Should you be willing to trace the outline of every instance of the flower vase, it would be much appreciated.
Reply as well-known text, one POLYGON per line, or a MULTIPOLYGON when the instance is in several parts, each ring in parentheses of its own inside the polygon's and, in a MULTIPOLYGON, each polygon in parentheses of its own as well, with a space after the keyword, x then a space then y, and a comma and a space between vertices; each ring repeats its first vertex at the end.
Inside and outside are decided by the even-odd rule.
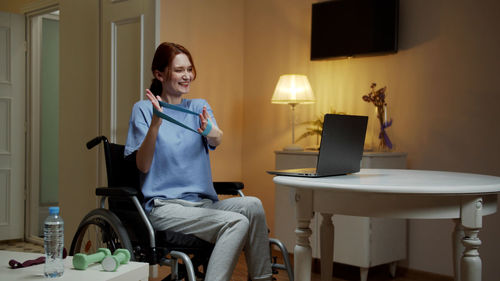
POLYGON ((377 109, 375 106, 373 114, 369 116, 367 129, 365 151, 378 151, 379 141, 378 137, 380 130, 380 125, 379 121, 377 117, 377 109))
POLYGON ((379 122, 379 127, 378 138, 379 140, 378 151, 385 152, 392 150, 393 146, 393 145, 390 139, 387 131, 388 129, 392 124, 392 119, 388 118, 387 106, 385 105, 382 107, 377 107, 377 118, 379 122))

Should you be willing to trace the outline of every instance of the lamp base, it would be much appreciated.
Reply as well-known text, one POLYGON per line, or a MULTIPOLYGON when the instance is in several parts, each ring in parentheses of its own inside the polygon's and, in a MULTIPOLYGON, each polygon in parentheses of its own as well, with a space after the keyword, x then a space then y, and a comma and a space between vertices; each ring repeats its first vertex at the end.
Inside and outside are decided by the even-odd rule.
POLYGON ((283 148, 284 151, 303 151, 304 149, 301 145, 295 144, 290 144, 283 148))

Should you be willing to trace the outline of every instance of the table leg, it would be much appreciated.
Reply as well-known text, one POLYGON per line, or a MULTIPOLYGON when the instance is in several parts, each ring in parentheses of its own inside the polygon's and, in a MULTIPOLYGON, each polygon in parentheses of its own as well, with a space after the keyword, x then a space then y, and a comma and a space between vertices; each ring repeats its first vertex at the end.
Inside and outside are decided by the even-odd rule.
POLYGON ((296 228, 295 232, 296 236, 296 244, 294 250, 294 280, 309 281, 311 280, 312 259, 312 251, 309 239, 312 233, 310 227, 311 218, 313 217, 312 202, 312 192, 310 191, 297 189, 295 190, 296 214, 296 228))
POLYGON ((369 268, 364 267, 360 267, 360 281, 367 281, 368 274, 369 268))
POLYGON ((455 226, 454 230, 452 234, 452 241, 453 257, 454 279, 455 281, 459 281, 461 280, 460 275, 461 268, 460 270, 460 268, 461 258, 465 249, 462 243, 462 241, 465 235, 464 234, 464 229, 461 223, 461 219, 454 219, 455 226))
POLYGON ((395 262, 391 262, 389 266, 389 271, 392 278, 395 278, 396 274, 397 266, 397 261, 393 261, 395 262))
POLYGON ((461 209, 461 221, 464 228, 464 233, 465 235, 462 241, 465 250, 464 250, 461 262, 461 273, 460 275, 461 281, 481 281, 481 275, 482 265, 478 250, 481 242, 478 236, 479 231, 482 227, 482 212, 483 202, 481 197, 475 198, 463 198, 461 209))
POLYGON ((321 213, 323 219, 320 228, 320 243, 321 247, 320 251, 321 263, 321 281, 331 281, 332 279, 333 260, 334 244, 334 226, 332 223, 332 214, 321 213))

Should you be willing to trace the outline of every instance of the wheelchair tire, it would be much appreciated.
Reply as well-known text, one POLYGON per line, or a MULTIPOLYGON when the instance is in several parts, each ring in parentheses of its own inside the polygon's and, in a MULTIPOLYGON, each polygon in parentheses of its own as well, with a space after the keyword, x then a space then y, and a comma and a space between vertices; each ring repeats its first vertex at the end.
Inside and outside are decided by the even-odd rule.
POLYGON ((135 258, 131 242, 125 228, 118 217, 109 210, 100 208, 101 209, 94 209, 83 218, 72 241, 69 255, 73 256, 74 254, 79 253, 92 254, 96 252, 98 248, 108 248, 113 254, 116 249, 122 248, 126 249, 130 252, 131 256, 130 260, 134 262, 135 258))

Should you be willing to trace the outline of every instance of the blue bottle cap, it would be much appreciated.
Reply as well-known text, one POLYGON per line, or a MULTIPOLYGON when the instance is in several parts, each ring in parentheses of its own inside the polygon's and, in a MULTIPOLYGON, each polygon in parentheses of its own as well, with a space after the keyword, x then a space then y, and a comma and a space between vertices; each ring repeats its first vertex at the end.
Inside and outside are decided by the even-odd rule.
POLYGON ((49 214, 51 215, 55 214, 59 214, 59 209, 60 211, 59 207, 55 206, 53 207, 49 207, 49 214))

